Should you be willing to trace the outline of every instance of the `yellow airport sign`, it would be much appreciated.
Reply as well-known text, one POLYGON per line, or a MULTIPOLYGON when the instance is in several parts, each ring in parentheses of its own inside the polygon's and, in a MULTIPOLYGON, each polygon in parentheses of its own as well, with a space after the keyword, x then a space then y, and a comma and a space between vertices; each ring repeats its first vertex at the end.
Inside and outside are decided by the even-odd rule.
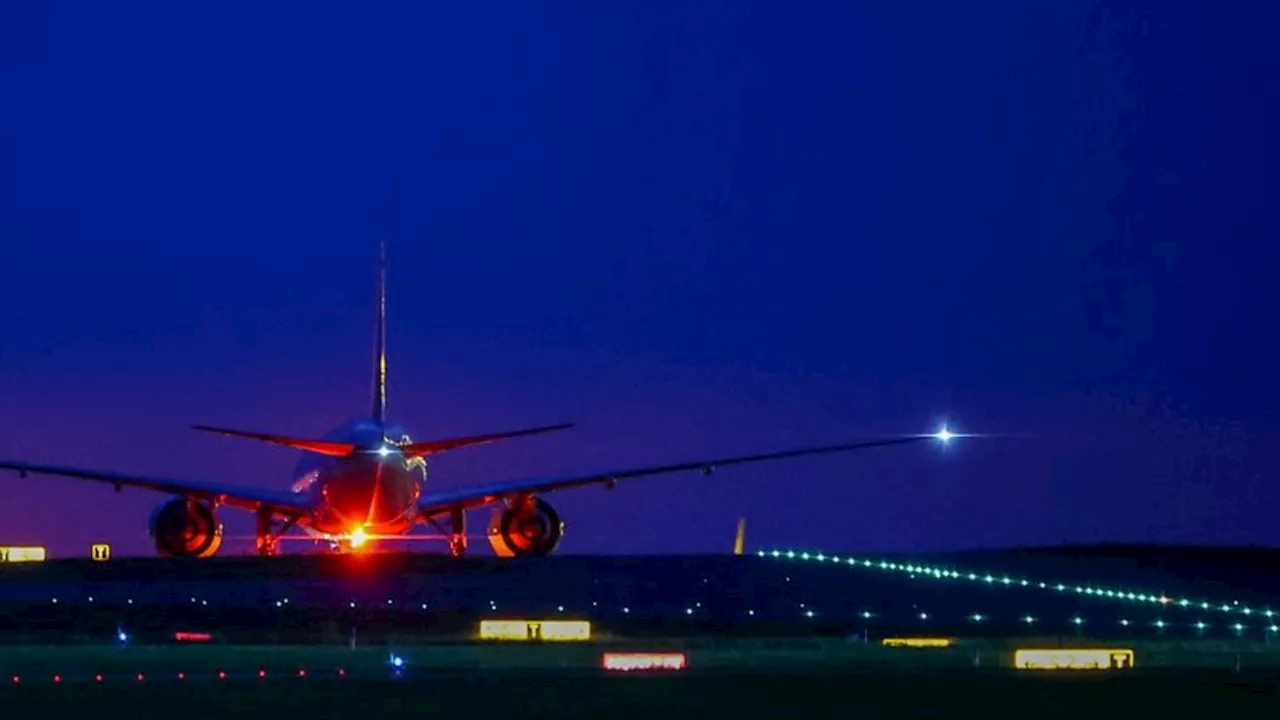
POLYGON ((1040 670, 1056 670, 1060 669, 1083 670, 1113 670, 1134 668, 1134 650, 1117 648, 1057 648, 1055 649, 1019 649, 1015 651, 1014 664, 1017 669, 1040 670))
POLYGON ((482 620, 479 629, 479 639, 486 640, 528 641, 588 641, 591 636, 591 623, 587 621, 566 621, 560 620, 538 621, 516 620, 482 620))
POLYGON ((39 546, 5 546, 0 548, 0 563, 43 562, 46 558, 46 548, 39 546))
POLYGON ((111 555, 111 546, 108 544, 95 544, 91 546, 91 557, 93 561, 104 562, 109 560, 111 555))
POLYGON ((955 638, 923 637, 925 638, 883 638, 882 645, 886 647, 940 648, 951 647, 956 643, 955 638))

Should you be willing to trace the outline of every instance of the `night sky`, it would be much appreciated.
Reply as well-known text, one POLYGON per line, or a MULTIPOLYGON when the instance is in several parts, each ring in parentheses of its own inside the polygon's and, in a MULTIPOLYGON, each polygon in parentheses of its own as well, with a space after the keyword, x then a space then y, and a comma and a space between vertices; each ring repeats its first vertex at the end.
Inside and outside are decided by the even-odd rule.
MULTIPOLYGON (((0 20, 0 457, 284 488, 298 457, 285 449, 196 433, 193 422, 313 437, 369 410, 374 259, 380 238, 390 249, 390 414, 422 439, 574 420, 578 429, 435 458, 430 482, 445 486, 748 452, 949 426, 994 437, 644 480, 551 495, 569 525, 562 552, 728 552, 738 516, 748 518, 748 546, 899 550, 1107 541, 1279 544, 1280 392, 1274 314, 1280 300, 1277 206, 1263 168, 1280 160, 1263 112, 1277 108, 1277 56, 1266 18, 1193 2, 818 2, 639 0, 632 2, 362 3, 6 3, 0 20)), ((84 555, 93 541, 113 542, 116 554, 151 554, 145 520, 161 496, 69 480, 0 475, 0 544, 46 544, 53 554, 84 555)), ((228 535, 249 533, 250 517, 228 509, 228 535)))

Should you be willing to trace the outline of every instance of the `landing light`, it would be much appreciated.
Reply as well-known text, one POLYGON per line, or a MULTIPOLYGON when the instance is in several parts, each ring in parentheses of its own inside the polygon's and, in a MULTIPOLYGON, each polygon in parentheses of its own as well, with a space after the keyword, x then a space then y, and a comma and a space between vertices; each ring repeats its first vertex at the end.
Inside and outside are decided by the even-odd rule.
POLYGON ((357 548, 363 545, 368 540, 368 536, 363 528, 357 528, 351 532, 349 539, 353 548, 357 548))
POLYGON ((377 449, 377 454, 382 457, 386 457, 391 454, 391 449, 386 446, 382 446, 377 449))
POLYGON ((935 438, 945 443, 952 439, 955 435, 945 427, 944 427, 934 434, 935 438))

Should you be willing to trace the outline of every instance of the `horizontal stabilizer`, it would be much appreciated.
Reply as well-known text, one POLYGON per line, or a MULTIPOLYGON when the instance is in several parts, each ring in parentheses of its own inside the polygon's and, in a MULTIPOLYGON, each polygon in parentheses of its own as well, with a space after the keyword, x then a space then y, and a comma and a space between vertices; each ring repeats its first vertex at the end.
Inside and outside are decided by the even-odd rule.
POLYGON ((573 427, 573 423, 567 423, 520 430, 456 438, 418 442, 402 446, 401 451, 408 457, 423 457, 450 450, 471 446, 485 444, 498 440, 544 433, 573 427))
POLYGON ((349 443, 293 438, 269 434, 257 433, 199 425, 194 425, 193 429, 229 436, 256 440, 323 455, 339 457, 345 456, 354 452, 355 446, 349 443))

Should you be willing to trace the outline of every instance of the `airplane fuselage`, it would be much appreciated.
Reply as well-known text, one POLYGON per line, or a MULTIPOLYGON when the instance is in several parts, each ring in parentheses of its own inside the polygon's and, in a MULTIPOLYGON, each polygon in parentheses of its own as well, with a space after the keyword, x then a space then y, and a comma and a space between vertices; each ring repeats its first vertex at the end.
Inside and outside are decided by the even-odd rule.
POLYGON ((352 443, 357 449, 348 456, 337 458, 309 455, 299 462, 293 491, 311 494, 313 506, 311 515, 302 525, 313 534, 341 538, 359 532, 371 536, 404 534, 419 522, 417 503, 426 477, 426 462, 420 458, 406 458, 397 447, 410 439, 401 427, 381 426, 371 421, 354 421, 334 430, 324 439, 352 443))

